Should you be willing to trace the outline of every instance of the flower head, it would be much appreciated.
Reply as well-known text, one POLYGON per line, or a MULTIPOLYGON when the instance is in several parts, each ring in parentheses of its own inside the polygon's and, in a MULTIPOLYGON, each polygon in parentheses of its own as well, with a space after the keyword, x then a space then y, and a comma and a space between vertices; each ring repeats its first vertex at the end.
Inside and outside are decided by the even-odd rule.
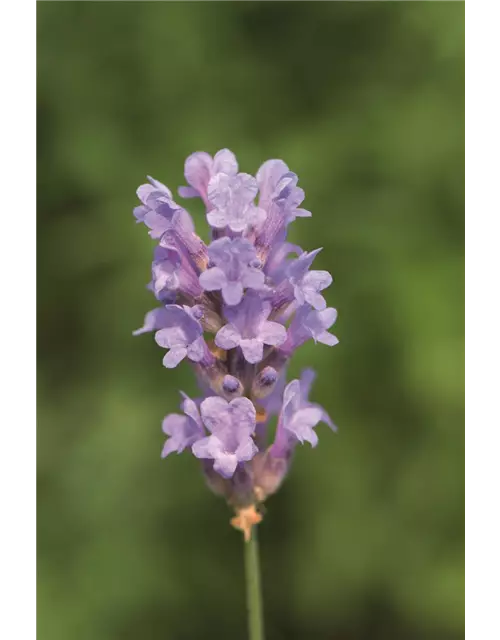
POLYGON ((308 369, 299 379, 286 383, 286 370, 293 352, 309 339, 331 346, 339 341, 328 331, 337 318, 336 310, 328 306, 322 292, 333 282, 329 272, 310 268, 320 249, 308 252, 287 241, 288 226, 297 218, 312 215, 301 207, 305 192, 298 186, 298 178, 281 159, 267 160, 254 176, 240 172, 234 153, 225 148, 212 155, 197 151, 185 160, 186 186, 178 188, 183 198, 199 197, 203 201, 212 237, 208 246, 197 236, 190 214, 174 200, 169 188, 152 178, 136 191, 141 203, 133 210, 136 221, 144 224, 157 244, 153 256, 150 288, 161 305, 147 314, 143 325, 134 335, 155 331, 155 341, 167 351, 162 364, 171 369, 186 358, 194 368, 202 396, 195 401, 183 395, 182 414, 169 414, 163 421, 163 432, 168 436, 162 455, 189 450, 200 460, 209 486, 228 500, 238 513, 232 523, 247 534, 260 518, 255 506, 277 490, 287 473, 297 444, 305 441, 316 447, 318 439, 315 429, 320 421, 334 427, 324 409, 308 399, 314 374, 308 369), (270 417, 279 416, 276 432, 270 436, 270 417))

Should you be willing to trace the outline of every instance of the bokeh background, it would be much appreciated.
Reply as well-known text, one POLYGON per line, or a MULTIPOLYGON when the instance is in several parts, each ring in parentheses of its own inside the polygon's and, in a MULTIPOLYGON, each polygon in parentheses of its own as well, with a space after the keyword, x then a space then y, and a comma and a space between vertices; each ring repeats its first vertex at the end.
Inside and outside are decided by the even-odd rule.
MULTIPOLYGON (((464 5, 460 3, 256 2, 220 3, 46 2, 38 4, 38 610, 39 640, 164 640, 246 638, 241 538, 228 524, 230 510, 206 489, 196 461, 187 454, 160 461, 162 416, 178 409, 178 389, 195 394, 194 378, 185 363, 174 372, 162 368, 162 354, 150 335, 131 338, 155 300, 147 290, 152 246, 145 229, 134 224, 135 189, 149 173, 175 189, 183 180, 183 160, 193 150, 233 149, 244 171, 254 172, 265 158, 282 157, 299 176, 313 218, 296 221, 291 238, 306 248, 325 247, 316 262, 335 276, 327 300, 339 310, 337 348, 307 345, 295 357, 291 374, 313 365, 319 374, 312 398, 325 406, 340 428, 335 436, 323 425, 317 450, 301 447, 286 485, 270 502, 260 533, 268 640, 451 640, 463 636, 463 91, 464 5)), ((200 229, 204 223, 201 208, 189 203, 200 229)))

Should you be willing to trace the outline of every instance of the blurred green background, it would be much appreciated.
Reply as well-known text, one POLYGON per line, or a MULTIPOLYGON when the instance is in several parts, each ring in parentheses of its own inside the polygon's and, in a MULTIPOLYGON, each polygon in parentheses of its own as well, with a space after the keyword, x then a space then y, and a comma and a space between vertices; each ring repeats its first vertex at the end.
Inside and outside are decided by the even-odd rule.
MULTIPOLYGON (((131 337, 155 301, 147 290, 152 246, 144 227, 134 224, 135 189, 149 173, 173 188, 183 183, 183 161, 191 151, 230 148, 237 154, 242 170, 253 173, 266 158, 282 157, 298 175, 314 218, 296 221, 291 238, 309 250, 322 245, 316 268, 331 270, 335 280, 326 297, 339 311, 337 348, 305 345, 295 358, 290 376, 311 365, 320 373, 312 398, 324 405, 340 428, 338 436, 321 426, 319 448, 301 447, 286 485, 270 502, 260 533, 268 640, 455 639, 463 636, 463 91, 464 5, 460 3, 328 3, 218 3, 46 2, 38 4, 38 619, 40 640, 239 639, 246 635, 241 538, 227 523, 231 514, 223 502, 206 490, 196 462, 189 454, 160 461, 162 416, 178 409, 178 389, 195 394, 195 379, 185 363, 174 372, 162 368, 162 354, 150 336, 131 337)), ((202 211, 196 202, 190 209, 203 229, 202 211)))

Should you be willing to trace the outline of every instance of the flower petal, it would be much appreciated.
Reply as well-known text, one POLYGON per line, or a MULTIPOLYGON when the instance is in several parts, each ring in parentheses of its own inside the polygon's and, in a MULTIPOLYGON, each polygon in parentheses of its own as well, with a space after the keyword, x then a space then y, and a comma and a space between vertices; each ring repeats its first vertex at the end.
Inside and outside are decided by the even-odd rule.
POLYGON ((137 223, 139 223, 144 222, 144 218, 149 209, 145 206, 141 205, 134 208, 133 213, 136 219, 137 223))
POLYGON ((184 332, 180 326, 164 327, 155 334, 155 341, 160 347, 167 348, 172 348, 182 346, 184 347, 188 344, 184 332))
POLYGON ((331 275, 328 271, 320 270, 314 270, 305 274, 304 278, 303 283, 305 287, 315 289, 316 291, 320 291, 330 286, 333 280, 331 275))
POLYGON ((167 435, 172 436, 180 432, 185 428, 185 424, 188 419, 185 415, 175 414, 168 414, 164 419, 162 423, 162 431, 167 435))
POLYGON ((162 450, 161 457, 161 458, 165 458, 166 457, 171 453, 175 452, 180 453, 176 439, 177 438, 168 438, 165 443, 162 450))
POLYGON ((187 346, 187 356, 191 361, 198 362, 202 360, 205 354, 205 341, 203 336, 201 336, 193 342, 187 346))
POLYGON ((217 209, 213 209, 207 213, 207 218, 209 225, 215 228, 221 229, 227 226, 227 217, 225 212, 221 210, 217 209))
POLYGON ((276 159, 272 159, 263 163, 256 174, 256 178, 260 193, 259 204, 261 207, 265 207, 269 206, 277 184, 283 175, 289 171, 288 167, 282 160, 276 159))
POLYGON ((339 343, 339 341, 337 337, 327 331, 325 331, 316 337, 317 341, 328 346, 334 346, 339 343))
POLYGON ((236 456, 239 461, 243 462, 251 460, 259 451, 252 438, 249 438, 240 445, 236 451, 236 456))
POLYGON ((313 383, 316 378, 316 373, 312 368, 307 368, 302 371, 300 378, 300 385, 301 395, 306 398, 308 398, 313 383))
POLYGON ((214 470, 218 472, 221 475, 226 478, 230 478, 234 475, 238 462, 237 456, 234 454, 232 454, 221 452, 215 460, 214 463, 214 470))
POLYGON ((169 350, 166 354, 163 359, 163 365, 167 368, 174 368, 187 356, 187 351, 185 347, 180 346, 176 346, 169 350))
POLYGON ((148 199, 155 191, 159 191, 153 185, 149 184, 144 184, 139 186, 136 192, 137 196, 141 202, 145 205, 147 205, 148 199))
POLYGON ((266 321, 261 324, 258 336, 261 341, 267 345, 278 346, 285 342, 287 334, 286 328, 280 323, 270 321, 266 321))
MULTIPOLYGON (((325 298, 319 293, 313 290, 307 289, 303 289, 300 295, 309 304, 315 309, 319 311, 326 309, 327 304, 325 298)), ((300 303, 299 297, 296 292, 296 298, 300 303)))
POLYGON ((285 388, 283 395, 283 411, 286 417, 291 418, 294 412, 298 409, 300 405, 301 395, 301 388, 299 380, 294 379, 285 388))
POLYGON ((211 291, 220 290, 226 284, 227 280, 226 276, 224 272, 221 268, 217 267, 213 267, 208 269, 200 274, 199 279, 200 284, 205 291, 211 291))
POLYGON ((161 307, 150 311, 146 314, 143 327, 134 331, 133 334, 135 336, 140 335, 147 332, 151 332, 163 328, 168 316, 164 307, 161 307))
POLYGON ((267 213, 264 209, 260 207, 256 207, 252 206, 249 211, 247 218, 247 222, 255 228, 260 229, 264 223, 267 217, 267 213))
POLYGON ((159 181, 148 175, 147 177, 149 181, 153 186, 156 189, 163 192, 167 197, 171 198, 172 194, 168 187, 159 181))
POLYGON ((312 213, 309 211, 302 208, 296 208, 294 212, 295 216, 298 217, 312 217, 312 213))
POLYGON ((212 432, 223 424, 223 426, 227 426, 230 424, 229 413, 229 402, 218 396, 211 396, 202 401, 200 408, 200 412, 203 421, 208 430, 212 432))
POLYGON ((256 421, 256 409, 252 402, 246 397, 234 398, 229 404, 229 406, 232 416, 233 423, 237 425, 238 430, 243 430, 248 432, 249 434, 254 432, 256 421))
POLYGON ((178 189, 178 194, 183 198, 187 199, 197 197, 199 197, 199 191, 192 187, 180 186, 178 189))
POLYGON ((192 446, 192 451, 195 457, 202 459, 213 459, 218 453, 220 449, 220 441, 214 436, 212 435, 196 441, 192 446))
POLYGON ((265 276, 263 272, 259 269, 255 268, 249 268, 243 273, 241 281, 244 287, 249 288, 256 289, 260 289, 264 286, 265 280, 265 276))
POLYGON ((203 429, 200 414, 196 402, 190 398, 186 394, 181 391, 181 394, 183 398, 182 409, 186 415, 198 425, 201 430, 203 429))
POLYGON ((250 363, 255 364, 262 361, 263 355, 263 344, 261 340, 253 338, 255 339, 241 339, 240 344, 244 356, 246 360, 250 363))
POLYGON ((185 162, 184 173, 186 179, 189 185, 197 191, 199 195, 206 195, 206 189, 211 176, 212 158, 208 153, 202 152, 196 152, 187 157, 185 162))
POLYGON ((241 339, 241 334, 235 326, 231 324, 227 324, 218 331, 215 338, 215 344, 219 347, 225 350, 230 349, 237 347, 240 343, 241 339))
POLYGON ((235 155, 228 149, 222 149, 216 153, 213 160, 212 173, 214 175, 221 172, 230 175, 236 175, 238 171, 238 164, 235 155))
POLYGON ((323 411, 317 407, 306 407, 308 408, 299 409, 293 416, 291 420, 284 425, 285 429, 291 432, 301 442, 308 441, 314 447, 318 443, 318 438, 313 429, 322 419, 323 415, 323 411))
POLYGON ((327 308, 319 314, 324 325, 327 330, 335 323, 338 316, 338 311, 334 308, 327 308))
POLYGON ((241 282, 237 281, 230 281, 222 286, 222 294, 224 301, 227 305, 232 306, 239 304, 243 296, 243 286, 241 282))

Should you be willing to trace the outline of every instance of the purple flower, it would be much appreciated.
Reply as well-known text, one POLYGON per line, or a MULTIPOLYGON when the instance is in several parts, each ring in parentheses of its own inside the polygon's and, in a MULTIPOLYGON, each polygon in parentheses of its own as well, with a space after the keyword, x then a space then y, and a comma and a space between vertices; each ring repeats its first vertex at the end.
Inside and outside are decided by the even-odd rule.
POLYGON ((235 175, 230 175, 223 173, 219 173, 210 179, 208 186, 208 199, 212 208, 207 214, 207 220, 214 229, 223 229, 227 227, 234 233, 240 233, 245 231, 250 227, 257 227, 266 219, 266 212, 252 204, 258 190, 256 180, 248 174, 242 173, 235 175))
POLYGON ((259 201, 259 206, 266 209, 270 206, 274 197, 278 195, 276 191, 277 186, 282 176, 289 172, 288 166, 281 160, 277 159, 272 159, 263 163, 256 174, 256 179, 260 194, 259 201))
POLYGON ((179 187, 178 192, 183 198, 201 197, 208 206, 208 185, 211 178, 219 173, 224 173, 231 176, 237 175, 238 169, 238 165, 235 157, 233 153, 227 149, 222 149, 216 153, 213 159, 208 153, 202 152, 195 152, 188 157, 185 163, 185 177, 190 187, 179 187))
POLYGON ((292 261, 288 267, 287 272, 290 284, 293 286, 295 298, 300 305, 306 303, 310 304, 313 308, 319 311, 324 310, 327 306, 324 298, 319 292, 332 284, 332 276, 326 271, 308 271, 314 259, 321 249, 318 249, 309 253, 305 252, 300 255, 296 260, 292 261))
POLYGON ((163 448, 161 456, 165 457, 174 451, 181 453, 185 448, 189 447, 205 436, 202 421, 196 403, 182 392, 183 400, 181 407, 185 415, 174 414, 170 414, 165 417, 162 424, 162 429, 165 434, 169 436, 163 448))
POLYGON ((221 290, 224 301, 227 305, 236 305, 242 300, 244 288, 259 289, 263 287, 265 278, 263 272, 254 266, 257 259, 254 246, 247 240, 239 238, 232 239, 225 237, 212 242, 208 250, 209 257, 214 266, 209 268, 200 275, 199 281, 205 291, 212 291, 221 290))
POLYGON ((321 421, 327 424, 332 430, 337 431, 337 427, 335 426, 327 412, 318 404, 309 402, 308 398, 311 391, 312 385, 316 377, 316 372, 312 369, 309 368, 302 371, 300 378, 300 388, 303 407, 311 407, 320 409, 321 413, 321 421))
MULTIPOLYGON (((171 192, 166 186, 159 182, 148 176, 148 179, 151 184, 145 184, 140 186, 137 191, 137 195, 143 204, 133 210, 138 222, 144 222, 150 229, 150 234, 152 238, 160 238, 166 230, 172 226, 172 220, 175 213, 183 210, 173 201, 171 192)), ((183 212, 188 216, 187 212, 183 212)))
POLYGON ((176 291, 179 287, 179 268, 181 260, 179 252, 173 247, 167 247, 157 246, 155 248, 152 269, 153 278, 152 283, 153 292, 158 296, 164 291, 176 291))
POLYGON ((206 267, 208 260, 207 248, 205 244, 195 232, 194 224, 190 215, 184 209, 178 209, 172 217, 170 226, 166 225, 165 230, 161 236, 160 245, 167 246, 174 246, 179 250, 183 262, 190 265, 198 272, 206 267))
POLYGON ((164 246, 168 245, 174 247, 190 261, 196 269, 205 268, 207 260, 207 250, 205 245, 196 234, 191 216, 186 211, 173 201, 170 191, 164 185, 149 177, 151 184, 142 185, 136 192, 144 205, 133 209, 137 222, 143 222, 150 230, 149 234, 154 239, 160 239, 164 246))
POLYGON ((201 361, 204 357, 206 348, 201 325, 197 319, 184 307, 176 305, 168 305, 165 309, 165 323, 164 328, 160 329, 155 335, 155 339, 158 345, 169 350, 163 360, 164 367, 173 368, 187 356, 191 360, 195 362, 201 361))
POLYGON ((299 208, 305 197, 303 189, 297 187, 298 177, 294 172, 288 172, 281 177, 276 187, 277 194, 273 200, 278 206, 284 216, 286 225, 292 222, 298 217, 311 217, 312 213, 307 210, 299 208))
POLYGON ((193 454, 200 459, 214 459, 214 470, 227 478, 232 477, 239 463, 251 460, 258 450, 252 438, 255 429, 256 419, 256 412, 253 403, 247 398, 237 398, 229 402, 219 397, 209 397, 202 402, 200 408, 203 421, 211 435, 195 442, 192 447, 193 454))
POLYGON ((278 286, 287 276, 287 271, 291 261, 287 257, 292 253, 298 256, 303 253, 302 249, 297 245, 294 245, 285 241, 276 244, 269 253, 265 266, 265 272, 278 286))
POLYGON ((280 346, 286 339, 286 330, 284 326, 276 322, 266 320, 271 312, 271 304, 261 299, 257 292, 248 291, 240 304, 235 307, 226 307, 225 316, 230 322, 218 331, 215 340, 216 345, 225 350, 240 347, 247 362, 256 363, 262 361, 264 344, 272 346, 280 346))
POLYGON ((153 293, 158 301, 163 305, 174 304, 176 303, 177 294, 176 290, 172 290, 166 289, 162 290, 160 293, 156 293, 154 289, 154 284, 151 280, 146 286, 147 289, 153 293))
POLYGON ((333 308, 327 308, 320 311, 310 310, 305 317, 303 325, 315 342, 319 342, 329 346, 335 346, 338 342, 338 338, 334 335, 329 333, 328 330, 335 322, 337 318, 337 310, 333 308))
POLYGON ((335 323, 337 316, 337 311, 333 308, 327 308, 318 312, 306 303, 298 309, 293 319, 288 330, 286 341, 281 348, 286 352, 290 353, 295 349, 311 338, 316 342, 320 342, 329 346, 335 346, 338 342, 337 337, 327 331, 335 323))
POLYGON ((267 214, 266 223, 259 228, 255 242, 259 257, 266 259, 270 251, 285 240, 287 226, 298 217, 307 217, 312 216, 310 212, 299 207, 304 198, 304 191, 297 186, 298 177, 293 172, 286 172, 275 182, 278 172, 276 168, 273 173, 271 166, 265 174, 266 178, 265 185, 266 185, 265 198, 267 214), (272 189, 272 196, 267 195, 272 189))
POLYGON ((189 259, 184 258, 180 251, 173 246, 160 244, 155 249, 152 270, 152 288, 156 296, 160 299, 168 292, 174 292, 178 291, 192 298, 198 298, 202 293, 202 289, 199 283, 199 278, 189 259))
POLYGON ((285 388, 283 396, 283 403, 278 425, 276 439, 271 450, 276 457, 284 457, 295 441, 302 443, 307 440, 314 448, 319 440, 313 428, 321 421, 329 425, 332 429, 336 429, 326 411, 319 405, 309 402, 308 395, 315 376, 313 370, 305 370, 302 375, 301 379, 291 381, 285 388))
POLYGON ((172 195, 170 190, 160 182, 149 176, 148 177, 150 184, 142 184, 137 190, 137 195, 143 204, 134 208, 134 215, 138 223, 145 222, 145 218, 150 212, 162 207, 170 209, 173 207, 172 195))

